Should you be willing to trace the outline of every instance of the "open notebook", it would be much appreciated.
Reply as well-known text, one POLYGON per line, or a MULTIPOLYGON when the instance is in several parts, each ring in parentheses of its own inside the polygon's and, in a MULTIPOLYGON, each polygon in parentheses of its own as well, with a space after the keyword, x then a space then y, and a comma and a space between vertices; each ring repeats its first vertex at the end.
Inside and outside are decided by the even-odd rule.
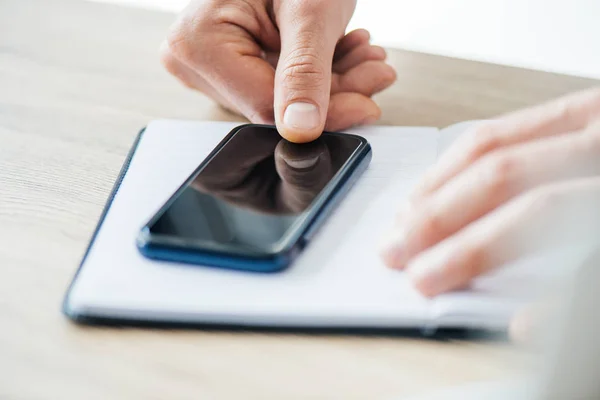
POLYGON ((468 290, 426 300, 413 289, 402 272, 390 270, 381 263, 377 253, 378 239, 389 227, 397 208, 424 171, 435 162, 439 153, 469 125, 464 123, 442 130, 434 128, 370 127, 353 130, 369 140, 374 151, 371 165, 294 264, 285 272, 267 275, 150 261, 139 254, 134 242, 139 229, 170 196, 215 146, 236 124, 227 123, 160 120, 152 122, 138 139, 124 168, 86 255, 65 299, 64 310, 73 319, 84 322, 89 321, 180 323, 266 327, 329 328, 349 327, 366 328, 434 328, 441 327, 504 328, 515 307, 521 304, 528 291, 524 277, 528 269, 509 268, 494 276, 479 280, 468 290))

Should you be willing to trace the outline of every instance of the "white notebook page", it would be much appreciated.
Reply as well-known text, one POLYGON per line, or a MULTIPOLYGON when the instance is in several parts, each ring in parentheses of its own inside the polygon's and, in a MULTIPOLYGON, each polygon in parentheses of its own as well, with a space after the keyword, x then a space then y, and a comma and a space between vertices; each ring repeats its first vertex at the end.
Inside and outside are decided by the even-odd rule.
POLYGON ((158 121, 150 124, 142 139, 100 232, 69 296, 68 305, 74 312, 102 316, 224 323, 324 326, 349 325, 372 326, 419 326, 427 319, 429 301, 416 293, 401 272, 389 270, 383 266, 377 254, 377 241, 390 223, 396 209, 412 186, 436 158, 438 131, 434 128, 407 128, 389 127, 365 128, 355 131, 370 140, 374 154, 371 166, 299 258, 287 272, 270 275, 255 274, 150 261, 140 255, 134 245, 134 239, 143 223, 156 211, 234 125, 226 123, 207 123, 172 121, 158 121))

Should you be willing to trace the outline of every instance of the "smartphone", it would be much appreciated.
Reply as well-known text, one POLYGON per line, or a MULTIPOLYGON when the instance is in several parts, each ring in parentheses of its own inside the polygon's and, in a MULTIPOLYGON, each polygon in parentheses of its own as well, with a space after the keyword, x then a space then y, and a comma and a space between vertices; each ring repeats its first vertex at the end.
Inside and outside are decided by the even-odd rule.
POLYGON ((321 225, 369 164, 372 156, 371 147, 365 138, 350 134, 325 132, 315 141, 302 144, 292 143, 282 138, 274 126, 249 124, 240 126, 232 130, 139 232, 137 247, 144 256, 155 259, 254 272, 278 272, 290 266, 321 225))

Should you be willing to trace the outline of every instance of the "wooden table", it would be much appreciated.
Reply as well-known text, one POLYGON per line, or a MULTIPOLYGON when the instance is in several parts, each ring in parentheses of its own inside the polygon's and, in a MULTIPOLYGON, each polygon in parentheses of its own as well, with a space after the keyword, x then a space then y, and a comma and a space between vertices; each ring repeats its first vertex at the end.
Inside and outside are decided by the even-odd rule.
MULTIPOLYGON (((274 398, 375 399, 416 393, 434 387, 500 377, 513 373, 516 351, 506 344, 430 341, 410 338, 326 336, 96 328, 78 327, 60 314, 61 299, 83 253, 120 166, 138 130, 153 118, 174 118, 235 120, 201 95, 185 89, 159 67, 156 52, 173 15, 70 0, 0 0, 0 399, 141 399, 274 398)), ((378 98, 384 110, 382 124, 443 126, 462 120, 488 117, 596 84, 595 81, 394 50, 390 56, 399 73, 398 83, 378 98)))

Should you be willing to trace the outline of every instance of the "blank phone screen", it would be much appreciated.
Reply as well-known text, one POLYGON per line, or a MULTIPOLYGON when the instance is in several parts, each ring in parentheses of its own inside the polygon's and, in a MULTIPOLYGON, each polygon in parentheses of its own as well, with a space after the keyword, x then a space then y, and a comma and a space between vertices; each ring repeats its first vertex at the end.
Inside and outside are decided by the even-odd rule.
POLYGON ((149 228, 152 234, 174 236, 184 239, 237 247, 260 252, 268 251, 282 239, 290 229, 311 207, 332 178, 362 144, 358 138, 341 134, 325 134, 315 141, 304 144, 296 144, 283 140, 275 128, 254 126, 240 128, 233 136, 178 195, 170 205, 149 228))

